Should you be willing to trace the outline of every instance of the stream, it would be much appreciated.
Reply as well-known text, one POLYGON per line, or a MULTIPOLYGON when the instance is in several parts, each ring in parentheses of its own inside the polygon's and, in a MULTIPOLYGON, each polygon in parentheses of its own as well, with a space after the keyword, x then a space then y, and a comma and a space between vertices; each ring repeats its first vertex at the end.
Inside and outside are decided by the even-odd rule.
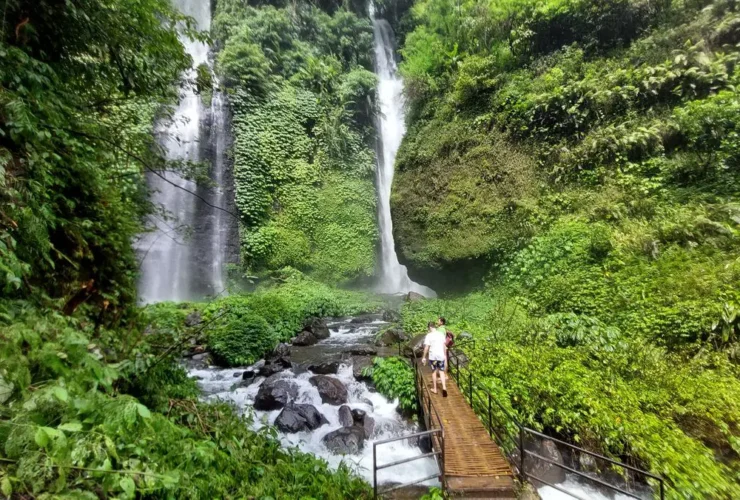
MULTIPOLYGON (((277 432, 284 447, 295 447, 324 459, 335 468, 343 461, 353 467, 359 475, 372 484, 373 476, 373 442, 409 434, 418 431, 418 425, 404 418, 397 410, 399 404, 376 392, 365 382, 357 379, 353 370, 359 371, 359 365, 366 365, 374 354, 389 355, 395 353, 394 348, 374 347, 375 336, 380 328, 387 325, 379 316, 328 320, 329 337, 309 346, 290 346, 291 367, 281 372, 278 376, 294 383, 298 387, 294 403, 313 405, 329 422, 314 430, 293 433, 277 432), (360 452, 342 456, 329 450, 322 439, 330 433, 343 427, 339 420, 339 406, 323 402, 318 390, 308 381, 315 374, 307 368, 313 365, 325 365, 332 362, 339 364, 337 373, 326 375, 339 381, 347 388, 348 398, 347 405, 353 410, 361 410, 374 420, 375 428, 360 452)), ((274 424, 282 410, 260 411, 253 408, 258 392, 267 377, 259 377, 242 387, 242 376, 245 371, 258 369, 264 365, 262 361, 250 367, 230 369, 192 365, 187 368, 190 376, 196 378, 206 400, 222 400, 232 404, 243 413, 253 415, 252 426, 255 430, 274 424)), ((433 459, 421 459, 377 472, 379 484, 398 484, 433 474, 438 469, 433 459)), ((405 440, 383 445, 378 454, 378 462, 382 464, 422 454, 421 448, 405 440)))

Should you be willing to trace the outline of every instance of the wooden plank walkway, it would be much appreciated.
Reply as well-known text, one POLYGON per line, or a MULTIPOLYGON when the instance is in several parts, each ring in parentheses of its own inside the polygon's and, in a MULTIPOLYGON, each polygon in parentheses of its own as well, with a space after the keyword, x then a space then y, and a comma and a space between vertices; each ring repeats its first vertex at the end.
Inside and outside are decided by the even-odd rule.
MULTIPOLYGON (((426 366, 418 366, 423 380, 430 391, 421 391, 422 406, 425 418, 430 424, 430 428, 437 428, 436 417, 441 420, 444 431, 444 468, 446 488, 449 495, 468 498, 516 498, 514 479, 512 470, 500 449, 490 437, 485 427, 468 404, 452 377, 447 377, 448 398, 442 396, 441 383, 437 386, 439 393, 435 395, 431 393, 432 382, 430 369, 426 366), (427 415, 430 396, 433 410, 427 415)), ((438 451, 440 443, 435 439, 433 444, 438 451)))

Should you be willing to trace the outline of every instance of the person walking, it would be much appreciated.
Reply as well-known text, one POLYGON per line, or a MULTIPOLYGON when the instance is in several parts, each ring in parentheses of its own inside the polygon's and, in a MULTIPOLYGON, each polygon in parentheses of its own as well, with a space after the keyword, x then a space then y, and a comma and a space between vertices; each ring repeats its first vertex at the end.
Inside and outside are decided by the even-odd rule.
POLYGON ((431 392, 437 395, 437 376, 439 376, 441 381, 443 397, 447 397, 445 365, 446 366, 447 351, 445 334, 440 330, 434 322, 428 322, 428 332, 424 341, 424 351, 422 359, 422 365, 426 364, 426 360, 429 359, 432 376, 433 387, 431 392))

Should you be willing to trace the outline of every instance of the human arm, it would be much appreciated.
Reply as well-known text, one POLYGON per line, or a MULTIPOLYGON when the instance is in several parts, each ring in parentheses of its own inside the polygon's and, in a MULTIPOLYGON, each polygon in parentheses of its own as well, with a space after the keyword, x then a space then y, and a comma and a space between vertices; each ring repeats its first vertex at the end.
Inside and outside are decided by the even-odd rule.
POLYGON ((426 364, 426 360, 428 355, 429 349, 430 348, 429 344, 425 343, 423 354, 421 362, 422 362, 422 365, 426 364))

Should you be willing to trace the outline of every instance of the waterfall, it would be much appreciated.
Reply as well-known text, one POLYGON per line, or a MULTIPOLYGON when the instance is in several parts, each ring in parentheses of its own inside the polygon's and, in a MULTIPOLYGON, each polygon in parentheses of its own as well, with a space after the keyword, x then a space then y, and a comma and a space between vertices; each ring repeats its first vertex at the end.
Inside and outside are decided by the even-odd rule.
POLYGON ((405 120, 402 95, 403 81, 397 73, 395 57, 395 36, 387 20, 374 18, 374 6, 371 1, 369 10, 373 25, 375 56, 375 71, 379 79, 378 92, 378 99, 380 107, 380 115, 377 120, 377 126, 379 138, 376 152, 377 160, 376 179, 378 194, 378 220, 381 242, 379 291, 386 293, 403 293, 411 291, 430 297, 436 296, 435 292, 427 287, 416 283, 409 278, 406 267, 400 264, 395 248, 390 205, 390 198, 394 174, 395 158, 405 132, 405 120))
MULTIPOLYGON (((177 301, 195 300, 224 293, 223 266, 229 252, 229 240, 234 231, 235 222, 230 215, 208 206, 187 191, 196 193, 214 206, 222 207, 231 205, 226 187, 228 171, 226 152, 229 146, 228 109, 222 94, 215 91, 210 109, 204 106, 192 83, 188 83, 182 90, 179 103, 171 120, 159 125, 157 131, 159 141, 169 160, 183 160, 208 163, 214 187, 200 187, 172 172, 165 172, 160 175, 149 173, 147 177, 152 202, 165 210, 168 216, 152 215, 148 223, 155 230, 144 235, 137 245, 141 260, 139 286, 140 303, 148 303, 168 300, 177 301)), ((177 8, 184 14, 194 18, 199 30, 209 30, 211 18, 210 2, 203 0, 174 0, 177 8)), ((194 82, 196 66, 208 62, 209 46, 182 36, 181 41, 193 60, 193 66, 186 75, 187 82, 194 82)))

